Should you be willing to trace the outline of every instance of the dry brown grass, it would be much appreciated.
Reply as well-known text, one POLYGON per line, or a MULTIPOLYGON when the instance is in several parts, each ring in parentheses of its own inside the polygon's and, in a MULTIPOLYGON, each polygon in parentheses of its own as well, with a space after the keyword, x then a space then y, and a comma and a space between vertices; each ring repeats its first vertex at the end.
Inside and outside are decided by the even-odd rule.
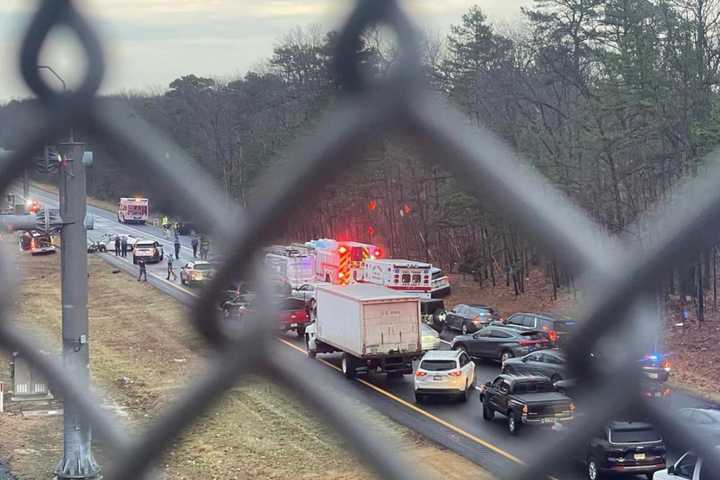
MULTIPOLYGON (((214 410, 203 416, 173 447, 163 460, 166 477, 171 479, 292 478, 306 479, 335 478, 350 480, 372 478, 367 470, 346 450, 343 441, 320 423, 284 391, 267 382, 255 380, 232 389, 214 410)), ((124 408, 135 431, 158 417, 166 405, 195 378, 203 364, 203 344, 186 322, 186 309, 173 299, 123 273, 114 274, 111 267, 95 255, 89 259, 90 282, 91 368, 94 383, 100 387, 108 401, 124 408)), ((20 255, 17 266, 20 281, 15 310, 18 323, 37 338, 47 339, 48 350, 59 351, 60 313, 59 256, 35 257, 20 255)), ((22 480, 49 478, 61 454, 61 417, 24 418, 17 414, 17 406, 12 406, 16 413, 0 417, 2 432, 14 432, 0 437, 0 456, 22 480)), ((372 419, 372 427, 384 436, 395 438, 410 457, 418 459, 440 478, 489 478, 483 470, 459 456, 431 444, 410 431, 360 404, 353 404, 351 408, 365 411, 372 419)), ((96 445, 97 458, 102 462, 105 456, 102 445, 96 445)), ((0 369, 0 380, 7 381, 7 369, 0 369)))

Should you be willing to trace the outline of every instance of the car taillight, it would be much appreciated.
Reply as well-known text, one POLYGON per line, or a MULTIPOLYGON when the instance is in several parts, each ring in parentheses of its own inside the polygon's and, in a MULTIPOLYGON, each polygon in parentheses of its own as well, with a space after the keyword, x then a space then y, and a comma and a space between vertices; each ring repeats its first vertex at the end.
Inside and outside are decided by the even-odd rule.
POLYGON ((668 360, 664 360, 662 363, 662 368, 669 372, 671 369, 671 365, 669 361, 668 360))
POLYGON ((427 375, 427 373, 422 371, 417 371, 415 375, 417 377, 423 377, 427 375))
POLYGON ((457 377, 461 376, 461 372, 458 370, 455 370, 448 372, 449 377, 450 376, 457 377))
POLYGON ((558 338, 558 335, 556 331, 554 330, 549 330, 548 333, 549 338, 552 343, 556 342, 558 338))
POLYGON ((527 346, 533 344, 533 341, 529 340, 521 340, 517 343, 521 346, 527 346))
POLYGON ((294 313, 291 314, 291 319, 296 319, 296 314, 294 313))

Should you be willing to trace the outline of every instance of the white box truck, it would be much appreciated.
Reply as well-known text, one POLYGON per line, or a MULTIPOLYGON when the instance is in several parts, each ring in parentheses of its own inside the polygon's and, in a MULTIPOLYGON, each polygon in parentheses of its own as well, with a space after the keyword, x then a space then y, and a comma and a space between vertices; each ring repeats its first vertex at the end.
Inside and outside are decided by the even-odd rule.
POLYGON ((317 353, 343 352, 342 369, 346 378, 353 378, 358 372, 381 371, 393 375, 412 374, 412 361, 422 355, 420 328, 420 302, 417 296, 399 292, 371 284, 352 284, 347 286, 337 285, 318 286, 316 291, 317 311, 315 320, 306 330, 305 338, 309 357, 314 358, 317 353))

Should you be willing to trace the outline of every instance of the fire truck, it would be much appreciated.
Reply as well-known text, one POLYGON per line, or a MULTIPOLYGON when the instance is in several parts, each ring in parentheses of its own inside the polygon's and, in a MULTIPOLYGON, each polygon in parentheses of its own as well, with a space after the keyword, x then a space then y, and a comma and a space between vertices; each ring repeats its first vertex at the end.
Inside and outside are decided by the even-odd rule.
POLYGON ((313 283, 315 276, 315 258, 308 248, 292 246, 273 246, 266 249, 265 264, 276 277, 289 284, 293 288, 298 288, 304 284, 313 283))
POLYGON ((396 290, 401 290, 410 293, 418 293, 420 296, 429 298, 432 290, 432 266, 426 263, 407 260, 385 259, 368 259, 365 263, 362 277, 362 281, 382 286, 396 290))
POLYGON ((147 198, 121 198, 120 200, 117 218, 120 223, 137 223, 144 224, 148 221, 149 207, 149 202, 147 198))
POLYGON ((374 245, 351 241, 339 241, 331 239, 319 239, 304 244, 315 252, 315 280, 344 285, 361 280, 365 261, 382 257, 383 251, 374 245))

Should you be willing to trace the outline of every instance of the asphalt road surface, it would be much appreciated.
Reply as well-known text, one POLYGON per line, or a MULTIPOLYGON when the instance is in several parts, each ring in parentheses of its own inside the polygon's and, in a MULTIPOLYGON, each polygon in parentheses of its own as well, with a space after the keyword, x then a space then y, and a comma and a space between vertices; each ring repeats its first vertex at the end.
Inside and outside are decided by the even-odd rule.
MULTIPOLYGON (((385 375, 372 374, 367 377, 341 383, 341 390, 437 443, 456 452, 501 477, 510 467, 529 459, 544 442, 561 433, 546 429, 526 428, 516 437, 510 435, 501 415, 491 422, 484 421, 477 393, 473 394, 466 404, 452 400, 437 399, 421 406, 414 403, 412 376, 388 379, 385 375)), ((88 238, 99 238, 104 234, 129 233, 139 238, 159 240, 164 246, 166 255, 173 251, 172 241, 165 238, 161 229, 150 225, 125 225, 118 223, 115 213, 89 206, 87 211, 95 217, 94 229, 88 232, 88 238)), ((149 283, 185 303, 192 303, 197 296, 197 291, 166 279, 166 263, 148 266, 149 283)), ((324 368, 311 367, 319 385, 336 385, 325 380, 342 375, 338 371, 339 355, 320 355, 316 364, 324 368)), ((305 356, 304 345, 293 333, 279 337, 289 357, 299 360, 305 356)), ((493 379, 500 372, 498 363, 478 361, 476 369, 477 385, 493 379)), ((673 392, 671 399, 671 409, 693 406, 711 406, 707 402, 679 392, 673 392)), ((565 480, 585 478, 583 465, 570 463, 552 474, 554 478, 565 480)), ((132 256, 122 260, 110 252, 101 255, 109 262, 135 275, 138 270, 132 263, 132 256)), ((57 208, 57 196, 32 188, 31 196, 50 208, 57 208)), ((176 271, 193 257, 189 237, 182 237, 181 259, 175 263, 176 271)), ((444 349, 455 333, 442 331, 444 349)), ((298 375, 309 373, 299 369, 298 375)))

